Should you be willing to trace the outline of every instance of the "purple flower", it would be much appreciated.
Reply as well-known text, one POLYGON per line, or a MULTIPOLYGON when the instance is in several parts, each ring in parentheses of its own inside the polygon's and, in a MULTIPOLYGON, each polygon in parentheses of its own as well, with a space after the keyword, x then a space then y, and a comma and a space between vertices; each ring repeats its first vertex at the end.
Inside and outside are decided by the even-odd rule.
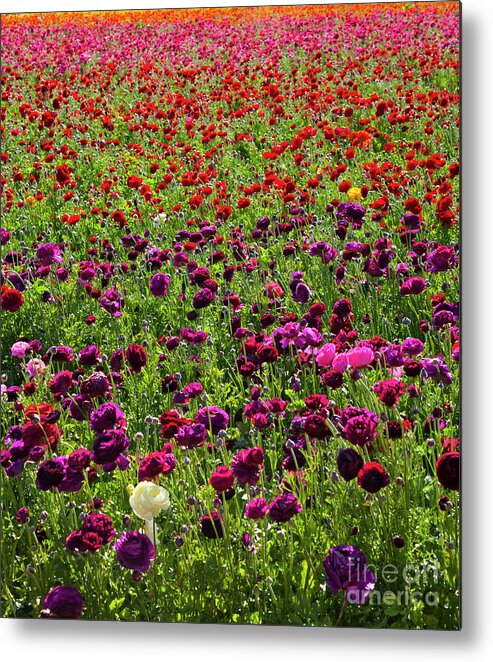
POLYGON ((271 519, 276 522, 287 522, 296 514, 302 512, 302 507, 296 498, 292 493, 284 493, 273 500, 268 506, 267 511, 271 519))
POLYGON ((82 366, 92 366, 97 364, 101 356, 101 354, 97 346, 91 345, 80 350, 79 355, 79 364, 82 366))
POLYGON ((246 505, 244 514, 246 518, 257 520, 262 518, 266 515, 267 511, 267 503, 265 498, 254 498, 248 503, 246 505))
POLYGON ((149 537, 136 531, 125 531, 119 538, 114 545, 114 549, 119 562, 123 567, 140 572, 145 572, 149 570, 152 562, 155 557, 155 549, 153 544, 149 537))
POLYGON ((328 555, 323 561, 323 566, 327 577, 325 581, 334 594, 341 590, 345 590, 345 600, 350 603, 355 604, 364 604, 368 595, 375 586, 375 576, 366 568, 366 557, 357 547, 340 545, 330 549, 328 555))
POLYGON ((90 414, 90 426, 93 431, 97 433, 101 433, 109 429, 124 428, 126 423, 124 415, 116 403, 110 401, 102 404, 94 411, 90 414))
POLYGON ((129 446, 129 439, 122 430, 116 429, 108 429, 98 436, 94 442, 93 451, 93 458, 95 463, 104 466, 114 464, 118 458, 129 446))
POLYGON ((65 468, 60 458, 55 458, 53 459, 48 459, 44 461, 39 465, 36 476, 36 484, 39 489, 43 491, 53 490, 56 487, 65 479, 65 468))
POLYGON ((198 410, 195 420, 211 430, 212 434, 217 435, 222 430, 228 429, 229 421, 229 415, 223 410, 214 406, 207 406, 198 410))
POLYGON ((403 353, 409 356, 414 356, 418 355, 422 352, 424 348, 424 344, 421 340, 417 338, 412 338, 410 337, 405 339, 402 343, 402 349, 403 353))
POLYGON ((170 275, 159 272, 151 277, 149 286, 151 294, 156 297, 165 297, 167 294, 170 281, 170 275))
POLYGON ((427 255, 427 267, 429 272, 432 273, 444 272, 456 266, 457 262, 457 258, 453 249, 448 246, 439 245, 437 248, 427 255))
POLYGON ((119 291, 116 288, 112 287, 105 292, 103 296, 99 300, 100 306, 110 314, 115 317, 121 317, 121 310, 124 306, 123 298, 119 291))
POLYGON ((205 442, 207 435, 207 428, 201 423, 194 423, 187 425, 181 425, 175 436, 176 442, 178 446, 189 448, 193 448, 201 446, 205 442))
POLYGON ((340 203, 337 208, 336 213, 338 224, 344 224, 348 222, 351 222, 354 228, 360 228, 362 225, 366 211, 364 207, 354 202, 347 203, 340 203))
POLYGON ((43 618, 66 619, 76 619, 80 617, 83 609, 83 599, 79 590, 76 587, 59 585, 50 590, 46 596, 43 603, 43 609, 40 615, 43 618))
POLYGON ((92 398, 97 398, 107 393, 111 390, 110 382, 107 376, 101 372, 95 372, 82 382, 80 387, 82 393, 92 398))
POLYGON ((307 303, 311 297, 312 294, 311 291, 305 283, 299 282, 296 287, 295 291, 293 294, 293 300, 298 303, 307 303))
POLYGON ((67 406, 71 417, 79 421, 87 420, 93 410, 93 404, 89 397, 83 394, 76 394, 74 397, 64 401, 64 406, 67 406))
POLYGON ((434 358, 424 358, 422 364, 422 368, 425 379, 431 379, 436 382, 440 382, 448 385, 454 381, 450 368, 444 361, 442 357, 438 356, 434 358))
POLYGON ((259 479, 261 469, 263 465, 264 455, 262 447, 256 447, 240 450, 233 458, 231 464, 231 468, 236 479, 241 484, 256 485, 259 479))
POLYGON ((211 304, 215 297, 214 292, 207 288, 203 288, 197 292, 193 298, 192 304, 195 309, 200 309, 206 307, 211 304))
POLYGON ((38 246, 36 252, 36 256, 41 265, 48 266, 55 262, 58 263, 62 262, 63 260, 59 246, 55 244, 51 243, 46 243, 38 246))

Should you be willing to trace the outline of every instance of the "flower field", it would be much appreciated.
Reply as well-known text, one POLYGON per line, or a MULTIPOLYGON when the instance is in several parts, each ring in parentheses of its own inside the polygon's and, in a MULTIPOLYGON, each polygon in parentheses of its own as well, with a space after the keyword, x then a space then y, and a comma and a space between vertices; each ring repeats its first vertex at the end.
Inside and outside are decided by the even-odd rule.
POLYGON ((431 629, 460 628, 459 109, 459 3, 408 3, 11 15, 2 15, 1 271, 2 347, 1 408, 2 549, 2 617, 431 629))

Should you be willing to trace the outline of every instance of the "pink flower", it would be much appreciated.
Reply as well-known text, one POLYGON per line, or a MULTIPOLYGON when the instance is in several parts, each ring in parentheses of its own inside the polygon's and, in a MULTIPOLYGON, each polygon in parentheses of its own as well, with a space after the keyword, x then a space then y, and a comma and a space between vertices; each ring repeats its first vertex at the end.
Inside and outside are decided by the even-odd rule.
POLYGON ((46 368, 45 364, 42 360, 38 358, 34 358, 29 361, 26 366, 26 370, 31 377, 34 377, 43 372, 46 368))
POLYGON ((25 358, 26 354, 31 350, 29 343, 21 341, 18 341, 13 344, 11 348, 11 355, 20 358, 25 358))
POLYGON ((358 368, 365 367, 371 364, 374 359, 374 354, 370 347, 360 346, 352 349, 347 352, 347 357, 350 367, 354 368, 358 368))
POLYGON ((332 368, 335 372, 342 373, 347 369, 348 365, 348 358, 346 353, 342 353, 335 356, 332 363, 332 368))
POLYGON ((332 343, 325 343, 320 349, 317 354, 316 359, 318 366, 322 367, 326 367, 330 366, 334 358, 335 354, 335 345, 332 343))

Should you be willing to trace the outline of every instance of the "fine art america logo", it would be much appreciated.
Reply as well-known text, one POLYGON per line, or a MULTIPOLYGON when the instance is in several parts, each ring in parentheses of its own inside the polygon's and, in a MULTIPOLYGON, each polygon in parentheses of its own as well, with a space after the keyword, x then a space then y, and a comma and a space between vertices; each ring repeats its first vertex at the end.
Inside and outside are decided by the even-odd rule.
MULTIPOLYGON (((349 580, 356 585, 367 572, 371 572, 375 578, 375 587, 369 594, 367 604, 371 605, 398 606, 406 606, 413 602, 422 602, 429 607, 438 605, 438 591, 429 590, 430 585, 437 585, 439 580, 439 567, 432 563, 426 563, 421 566, 407 565, 400 569, 393 564, 387 564, 380 569, 371 564, 360 567, 349 567, 349 580), (379 578, 386 586, 385 590, 378 590, 379 578)), ((357 604, 359 597, 359 590, 356 588, 347 590, 347 602, 357 604)))

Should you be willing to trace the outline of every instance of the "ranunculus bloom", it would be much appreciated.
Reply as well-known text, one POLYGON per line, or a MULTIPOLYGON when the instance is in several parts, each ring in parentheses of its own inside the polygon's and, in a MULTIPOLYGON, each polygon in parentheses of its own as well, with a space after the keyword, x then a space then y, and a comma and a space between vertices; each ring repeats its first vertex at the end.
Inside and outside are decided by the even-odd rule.
POLYGON ((177 445, 181 447, 194 448, 204 445, 207 435, 207 429, 205 425, 201 423, 192 423, 180 426, 175 435, 177 445))
POLYGON ((166 274, 160 272, 155 274, 151 277, 149 286, 152 295, 156 297, 165 297, 168 292, 168 289, 170 281, 170 276, 166 274))
POLYGON ((345 449, 340 449, 337 456, 337 466, 340 474, 344 480, 349 481, 356 477, 364 464, 364 459, 353 449, 347 448, 345 449))
POLYGON ((379 419, 375 413, 365 409, 355 409, 349 416, 345 413, 345 418, 347 418, 347 423, 343 421, 344 427, 342 431, 342 436, 351 443, 361 447, 366 446, 370 446, 376 437, 379 419))
POLYGON ((212 434, 217 434, 222 430, 228 429, 229 421, 229 415, 223 410, 214 406, 207 406, 198 410, 195 420, 211 430, 212 434))
POLYGON ((285 493, 275 498, 268 506, 267 511, 269 516, 273 521, 280 522, 287 522, 296 514, 302 512, 302 507, 296 498, 292 493, 285 493))
POLYGON ((332 362, 332 370, 338 373, 343 373, 347 369, 348 365, 348 358, 346 353, 340 353, 335 356, 332 362))
POLYGON ((28 342, 18 341, 13 344, 11 348, 11 355, 18 358, 25 358, 26 354, 27 354, 31 351, 31 347, 28 342))
POLYGON ((130 367, 133 372, 137 373, 141 372, 142 368, 146 366, 147 360, 147 354, 145 350, 141 345, 137 344, 130 344, 127 348, 125 352, 125 358, 130 367))
POLYGON ((368 595, 375 586, 375 576, 366 568, 366 557, 357 547, 346 545, 340 545, 330 549, 328 555, 323 561, 323 567, 327 576, 326 583, 334 594, 341 590, 345 590, 345 600, 350 603, 357 604, 364 604, 368 595))
POLYGON ((93 451, 94 463, 102 465, 109 465, 114 463, 118 458, 129 446, 129 440, 123 431, 118 429, 109 429, 100 434, 94 442, 93 451))
POLYGON ((232 471, 237 481, 242 484, 256 485, 259 479, 261 469, 263 465, 264 454, 262 447, 254 447, 256 448, 243 449, 238 452, 233 458, 231 465, 232 471))
POLYGON ((193 297, 192 304, 195 309, 199 309, 204 308, 210 305, 215 298, 214 292, 207 288, 203 288, 196 293, 193 297))
POLYGON ((221 516, 215 509, 209 514, 208 512, 202 516, 199 523, 201 531, 205 537, 212 539, 224 537, 223 521, 221 516))
POLYGON ((115 429, 119 428, 124 429, 126 425, 125 416, 116 403, 110 401, 102 404, 94 411, 90 415, 90 426, 93 431, 97 433, 101 433, 109 429, 115 429))
POLYGON ((114 549, 119 562, 123 567, 140 572, 144 572, 148 571, 155 556, 155 549, 153 543, 147 535, 134 531, 125 531, 119 538, 114 545, 114 549))
POLYGON ((43 609, 40 616, 44 618, 65 619, 78 619, 82 613, 83 607, 83 598, 80 592, 77 588, 69 586, 59 585, 50 590, 46 596, 43 603, 43 609))
POLYGON ((412 277, 408 279, 401 285, 400 292, 401 295, 416 295, 422 293, 427 287, 426 281, 422 277, 416 276, 418 277, 412 277))
POLYGON ((418 355, 422 352, 424 348, 424 344, 421 340, 417 338, 412 338, 410 337, 405 339, 402 343, 402 352, 408 356, 414 356, 418 355))
POLYGON ((20 291, 15 288, 10 288, 2 284, 1 291, 1 309, 10 312, 15 312, 22 306, 24 302, 24 298, 20 291))
POLYGON ((346 353, 347 359, 350 367, 355 368, 360 368, 365 367, 371 364, 374 359, 374 354, 371 348, 363 346, 359 346, 350 350, 346 353))
POLYGON ((156 516, 162 511, 167 512, 170 506, 170 500, 169 493, 162 487, 152 482, 146 481, 141 481, 134 489, 129 500, 131 506, 135 514, 143 520, 149 520, 156 516))
POLYGON ((26 366, 26 370, 30 376, 30 377, 34 377, 43 373, 46 369, 46 365, 42 360, 38 358, 34 358, 29 361, 26 366))
POLYGON ((358 474, 357 479, 358 485, 368 492, 375 493, 390 483, 390 478, 382 465, 376 462, 367 462, 361 469, 358 474))
POLYGON ((460 454, 456 451, 450 451, 442 454, 438 459, 436 463, 436 468, 437 478, 440 484, 447 489, 456 490, 460 490, 460 454))
POLYGON ((332 343, 326 343, 319 349, 316 355, 316 362, 318 366, 323 367, 329 367, 334 359, 335 353, 335 345, 332 343))
POLYGON ((218 466, 216 470, 212 472, 211 476, 210 481, 211 486, 218 492, 224 492, 228 490, 233 486, 234 480, 234 476, 233 471, 226 466, 218 466))
POLYGON ((380 401, 384 403, 387 407, 392 407, 399 402, 401 396, 407 391, 406 386, 402 381, 395 379, 389 379, 376 383, 373 387, 374 392, 376 393, 380 401))
POLYGON ((260 498, 255 498, 246 504, 245 511, 245 517, 251 519, 255 519, 255 520, 263 518, 267 512, 267 503, 265 498, 259 497, 260 498))

